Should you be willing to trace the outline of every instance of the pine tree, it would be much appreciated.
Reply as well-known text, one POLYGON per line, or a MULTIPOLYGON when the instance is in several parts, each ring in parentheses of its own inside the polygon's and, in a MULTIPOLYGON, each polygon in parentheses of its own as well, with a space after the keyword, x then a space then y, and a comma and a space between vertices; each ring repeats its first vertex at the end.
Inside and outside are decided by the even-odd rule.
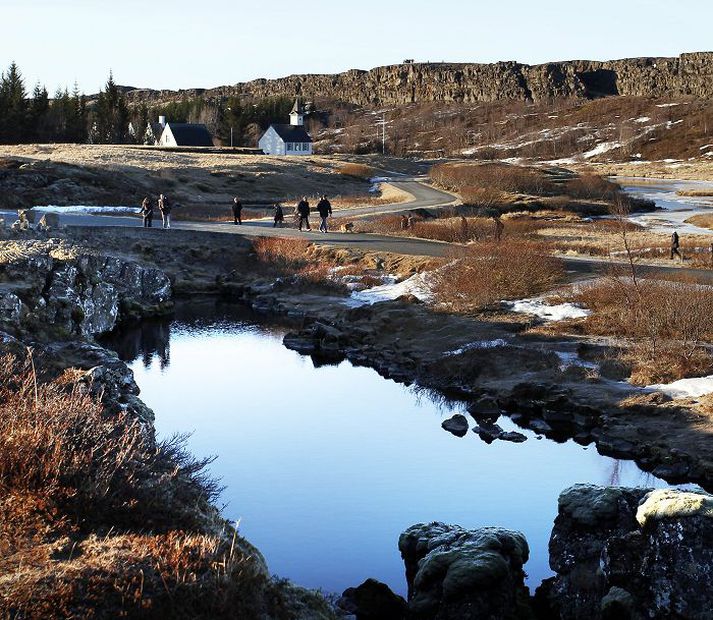
POLYGON ((48 141, 51 137, 49 123, 49 113, 50 105, 48 93, 45 87, 40 86, 39 81, 35 86, 29 105, 27 128, 27 138, 32 141, 43 142, 48 141))
POLYGON ((15 62, 12 62, 9 68, 0 81, 0 142, 9 143, 18 143, 27 139, 26 133, 27 125, 27 115, 28 109, 24 84, 21 74, 15 62))
POLYGON ((96 104, 91 138, 93 143, 106 143, 117 144, 126 142, 128 131, 129 114, 125 99, 114 81, 111 71, 104 89, 99 95, 96 104))

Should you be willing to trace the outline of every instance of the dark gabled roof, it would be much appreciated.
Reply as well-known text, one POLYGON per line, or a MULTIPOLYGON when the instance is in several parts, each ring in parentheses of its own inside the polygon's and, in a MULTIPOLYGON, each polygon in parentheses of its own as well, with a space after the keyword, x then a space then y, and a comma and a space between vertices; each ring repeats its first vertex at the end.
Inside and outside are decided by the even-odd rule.
POLYGON ((166 127, 169 127, 178 146, 213 146, 213 141, 210 133, 207 129, 205 125, 201 124, 175 123, 168 123, 166 127))
POLYGON ((149 122, 149 126, 151 129, 152 135, 157 141, 160 137, 164 127, 158 122, 149 122))
POLYGON ((272 124, 271 126, 277 133, 284 142, 309 143, 313 141, 303 126, 296 126, 288 124, 272 124))

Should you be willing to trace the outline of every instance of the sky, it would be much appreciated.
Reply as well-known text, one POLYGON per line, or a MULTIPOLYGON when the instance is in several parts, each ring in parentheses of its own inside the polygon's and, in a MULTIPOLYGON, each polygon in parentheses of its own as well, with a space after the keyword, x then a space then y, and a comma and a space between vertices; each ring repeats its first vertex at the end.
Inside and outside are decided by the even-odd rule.
POLYGON ((0 72, 15 60, 23 74, 29 91, 38 80, 51 91, 77 82, 86 94, 99 91, 111 69, 118 84, 163 89, 220 86, 262 77, 273 78, 298 73, 334 73, 354 68, 363 69, 398 63, 409 57, 417 61, 482 62, 513 60, 532 64, 556 60, 587 59, 601 60, 640 56, 674 56, 687 51, 713 50, 713 2, 707 0, 603 0, 583 2, 555 0, 381 0, 296 2, 292 0, 190 0, 0 0, 0 20, 4 25, 0 46, 0 72))

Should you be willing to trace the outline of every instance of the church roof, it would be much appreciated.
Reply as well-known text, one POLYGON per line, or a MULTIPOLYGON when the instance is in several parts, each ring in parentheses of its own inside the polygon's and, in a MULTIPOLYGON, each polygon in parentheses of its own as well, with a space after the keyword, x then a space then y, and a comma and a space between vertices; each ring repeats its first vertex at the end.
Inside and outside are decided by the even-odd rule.
POLYGON ((277 133, 284 142, 309 143, 313 141, 303 126, 298 126, 287 124, 272 124, 271 126, 277 133))
POLYGON ((291 113, 303 114, 303 107, 300 101, 300 97, 297 97, 293 106, 291 113))
POLYGON ((213 146, 213 141, 210 133, 205 125, 201 124, 177 123, 170 123, 166 125, 169 127, 178 146, 213 146))

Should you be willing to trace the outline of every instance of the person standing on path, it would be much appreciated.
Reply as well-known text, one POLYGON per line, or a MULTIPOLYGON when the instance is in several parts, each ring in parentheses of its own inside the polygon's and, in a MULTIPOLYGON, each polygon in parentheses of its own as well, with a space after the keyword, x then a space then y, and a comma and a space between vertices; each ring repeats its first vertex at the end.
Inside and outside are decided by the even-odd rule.
POLYGON ((153 213, 153 203, 148 196, 143 199, 140 213, 143 219, 143 227, 147 228, 152 227, 153 213))
POLYGON ((327 218, 332 215, 332 209, 331 204, 327 198, 326 195, 322 195, 320 200, 317 206, 317 210, 321 219, 319 230, 324 233, 328 232, 327 218))
POLYGON ((680 260, 682 260, 682 256, 679 250, 680 243, 680 239, 677 231, 674 231, 671 236, 671 242, 670 259, 673 260, 674 254, 678 256, 680 260))
POLYGON ((494 236, 496 243, 500 243, 504 229, 504 225, 499 215, 493 216, 495 228, 494 236))
POLYGON ((299 218, 299 230, 302 230, 303 222, 306 226, 306 230, 311 232, 311 228, 309 222, 310 206, 306 196, 303 196, 302 200, 298 204, 296 208, 296 212, 299 218))
POLYGON ((163 194, 160 194, 158 201, 158 207, 161 213, 162 219, 162 224, 164 229, 170 229, 170 223, 172 207, 167 197, 163 194))
POLYGON ((284 213, 282 207, 280 203, 276 203, 274 207, 274 219, 273 228, 280 226, 281 227, 284 220, 284 213))
POLYGON ((238 197, 234 197, 232 207, 232 211, 234 219, 234 225, 242 224, 241 214, 242 214, 243 205, 238 197))

